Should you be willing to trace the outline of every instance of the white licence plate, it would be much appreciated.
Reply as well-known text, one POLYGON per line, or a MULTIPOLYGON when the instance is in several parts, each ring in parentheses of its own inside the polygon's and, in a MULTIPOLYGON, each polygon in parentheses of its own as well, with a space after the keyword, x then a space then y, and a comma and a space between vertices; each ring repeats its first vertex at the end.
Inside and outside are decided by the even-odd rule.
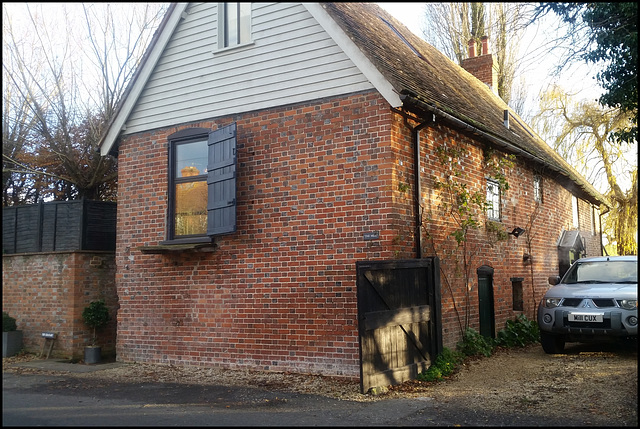
POLYGON ((569 313, 568 317, 568 321, 575 322, 594 322, 599 323, 603 322, 603 314, 585 313, 569 313))

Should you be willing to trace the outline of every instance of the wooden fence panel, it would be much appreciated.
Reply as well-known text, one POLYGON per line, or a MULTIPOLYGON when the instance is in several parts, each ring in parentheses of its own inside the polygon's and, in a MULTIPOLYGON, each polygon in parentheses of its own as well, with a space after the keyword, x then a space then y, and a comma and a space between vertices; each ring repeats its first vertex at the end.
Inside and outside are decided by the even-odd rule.
POLYGON ((95 250, 115 250, 116 230, 116 203, 99 201, 83 200, 50 202, 24 206, 3 207, 3 252, 7 254, 60 251, 95 250))
POLYGON ((15 230, 17 214, 17 210, 8 210, 5 208, 3 208, 2 231, 3 253, 16 253, 16 230, 15 230))
MULTIPOLYGON (((15 231, 15 253, 37 252, 40 246, 40 229, 38 226, 42 219, 39 205, 35 205, 31 206, 26 206, 16 207, 16 225, 14 229, 15 231)), ((3 214, 5 210, 3 207, 3 214)))

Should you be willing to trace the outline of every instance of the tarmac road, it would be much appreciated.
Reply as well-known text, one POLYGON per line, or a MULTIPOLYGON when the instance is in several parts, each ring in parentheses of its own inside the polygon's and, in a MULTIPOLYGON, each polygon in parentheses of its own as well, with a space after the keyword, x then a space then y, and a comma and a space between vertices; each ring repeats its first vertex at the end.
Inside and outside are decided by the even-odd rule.
POLYGON ((159 383, 139 385, 115 383, 108 386, 78 384, 57 376, 3 374, 3 426, 218 426, 317 426, 394 425, 424 408, 425 401, 394 401, 391 407, 382 407, 376 403, 358 403, 333 400, 318 396, 268 392, 259 389, 233 388, 218 386, 195 386, 159 383))
MULTIPOLYGON (((439 403, 432 398, 388 399, 372 402, 358 402, 333 399, 323 396, 271 391, 253 388, 165 383, 147 383, 141 384, 112 382, 96 379, 81 379, 60 375, 3 373, 3 426, 342 426, 534 426, 542 424, 538 419, 506 411, 500 414, 479 412, 462 407, 439 403)), ((544 421, 545 426, 571 426, 579 423, 565 419, 561 421, 544 421)), ((35 361, 31 365, 59 365, 69 365, 64 363, 35 361)), ((79 371, 96 370, 101 367, 74 365, 79 371)))

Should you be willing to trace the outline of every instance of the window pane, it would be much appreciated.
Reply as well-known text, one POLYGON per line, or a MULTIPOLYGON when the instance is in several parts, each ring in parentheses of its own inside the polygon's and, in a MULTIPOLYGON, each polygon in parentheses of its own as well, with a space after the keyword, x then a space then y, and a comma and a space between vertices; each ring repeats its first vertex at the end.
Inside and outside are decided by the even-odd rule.
POLYGON ((175 184, 175 216, 174 221, 175 235, 178 236, 200 234, 206 234, 207 228, 207 187, 206 180, 175 184))
POLYGON ((175 144, 174 185, 174 237, 189 235, 199 235, 206 234, 207 222, 207 188, 206 179, 208 156, 207 139, 185 143, 175 144))
POLYGON ((225 46, 230 46, 235 45, 239 43, 238 36, 238 22, 239 10, 238 12, 239 4, 237 3, 225 3, 225 11, 224 15, 225 21, 225 46))
POLYGON ((240 3, 240 43, 247 43, 250 41, 251 13, 251 3, 240 3))
POLYGON ((176 145, 176 160, 175 171, 176 177, 187 177, 206 174, 207 164, 207 144, 206 140, 176 145))

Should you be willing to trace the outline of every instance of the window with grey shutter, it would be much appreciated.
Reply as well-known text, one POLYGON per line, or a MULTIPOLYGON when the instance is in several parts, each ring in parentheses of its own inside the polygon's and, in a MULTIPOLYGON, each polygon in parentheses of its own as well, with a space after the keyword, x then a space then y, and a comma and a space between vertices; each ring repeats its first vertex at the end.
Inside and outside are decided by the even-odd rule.
POLYGON ((208 191, 207 218, 207 235, 211 236, 232 233, 236 231, 236 180, 237 162, 236 150, 237 134, 236 123, 230 125, 209 133, 208 144, 208 157, 207 180, 208 191))

